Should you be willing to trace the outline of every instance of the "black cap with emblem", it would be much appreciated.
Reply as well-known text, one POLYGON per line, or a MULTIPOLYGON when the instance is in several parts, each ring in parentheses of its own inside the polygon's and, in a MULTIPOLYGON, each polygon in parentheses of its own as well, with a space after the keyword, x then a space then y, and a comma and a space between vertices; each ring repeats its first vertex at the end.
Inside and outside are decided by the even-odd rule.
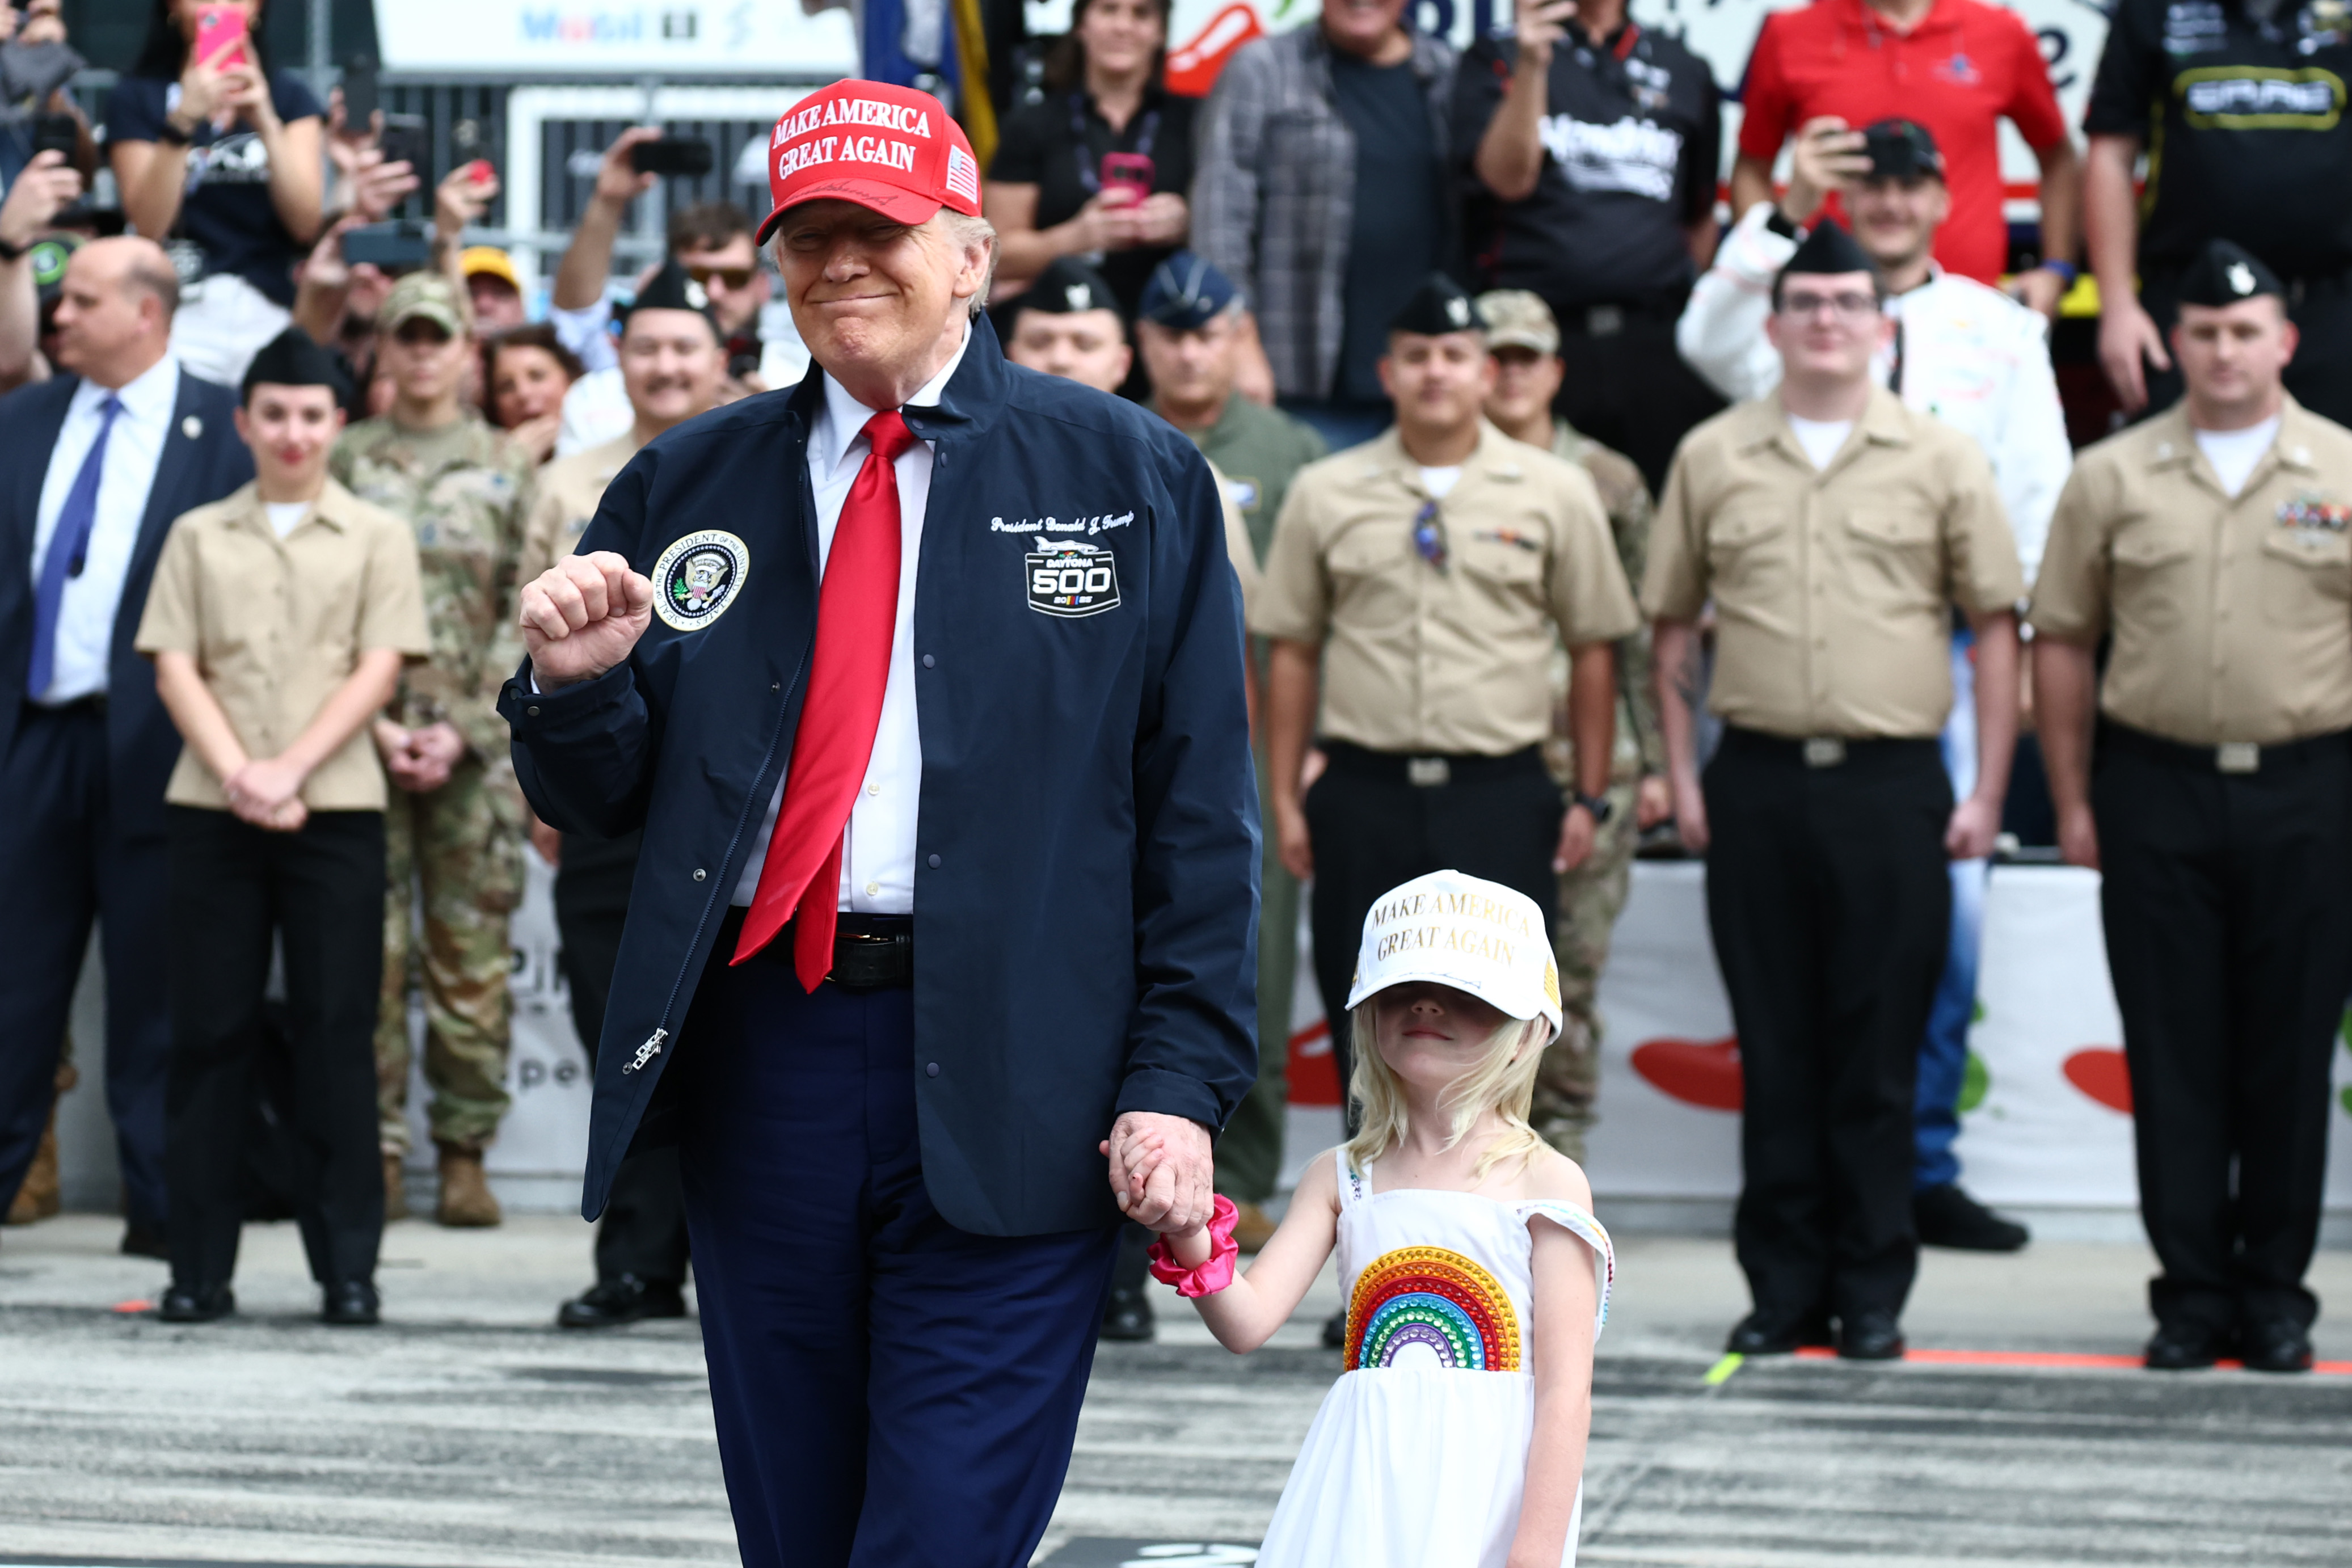
POLYGON ((1422 287, 1387 323, 1388 331, 1435 336, 1467 331, 1486 331, 1488 325, 1472 296, 1452 279, 1442 272, 1432 272, 1422 287))
POLYGON ((1083 261, 1067 256, 1056 258, 1034 279, 1028 290, 1013 301, 1013 314, 1027 309, 1055 314, 1073 313, 1098 310, 1118 310, 1118 301, 1102 274, 1083 261))
POLYGON ((614 313, 625 328, 629 316, 642 310, 664 310, 690 311, 703 316, 710 324, 715 337, 723 343, 726 337, 711 312, 709 298, 705 289, 675 258, 666 259, 643 286, 627 307, 614 313))
POLYGON ((324 386, 331 389, 339 405, 348 400, 352 393, 350 379, 335 356, 299 327, 289 327, 259 350, 248 366, 240 384, 241 398, 249 404, 256 386, 264 384, 286 386, 324 386))
POLYGON ((1867 179, 1907 180, 1922 174, 1944 178, 1946 163, 1931 133, 1925 126, 1906 119, 1892 118, 1874 122, 1864 130, 1864 150, 1871 162, 1867 179))
POLYGON ((2222 308, 2264 294, 2284 297, 2284 287, 2275 273, 2250 251, 2230 240, 2218 238, 2210 241, 2179 279, 2178 297, 2179 303, 2222 308))

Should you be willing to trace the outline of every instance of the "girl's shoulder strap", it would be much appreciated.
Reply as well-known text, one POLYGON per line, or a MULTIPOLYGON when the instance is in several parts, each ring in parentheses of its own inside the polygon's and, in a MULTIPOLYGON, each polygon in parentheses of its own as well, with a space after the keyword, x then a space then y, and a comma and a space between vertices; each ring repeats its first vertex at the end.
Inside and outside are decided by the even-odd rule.
POLYGON ((1614 1275, 1613 1248, 1606 1230, 1595 1217, 1583 1209, 1565 1201, 1546 1199, 1522 1203, 1517 1206, 1523 1220, 1548 1219, 1574 1234, 1588 1245, 1594 1260, 1597 1305, 1594 1331, 1596 1339, 1605 1326, 1614 1275))
POLYGON ((1351 1163, 1346 1146, 1342 1145, 1333 1150, 1338 1184, 1339 1207, 1342 1214, 1352 1208, 1370 1194, 1369 1168, 1360 1171, 1351 1163))

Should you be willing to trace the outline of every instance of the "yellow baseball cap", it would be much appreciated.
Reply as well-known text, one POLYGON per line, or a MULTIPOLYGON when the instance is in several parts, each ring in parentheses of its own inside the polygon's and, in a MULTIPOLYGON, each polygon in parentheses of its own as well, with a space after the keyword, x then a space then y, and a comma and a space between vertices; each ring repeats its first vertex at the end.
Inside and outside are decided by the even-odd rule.
POLYGON ((469 279, 475 276, 487 274, 502 279, 520 293, 523 291, 523 279, 508 252, 499 247, 481 245, 467 247, 461 252, 459 259, 461 275, 469 279))

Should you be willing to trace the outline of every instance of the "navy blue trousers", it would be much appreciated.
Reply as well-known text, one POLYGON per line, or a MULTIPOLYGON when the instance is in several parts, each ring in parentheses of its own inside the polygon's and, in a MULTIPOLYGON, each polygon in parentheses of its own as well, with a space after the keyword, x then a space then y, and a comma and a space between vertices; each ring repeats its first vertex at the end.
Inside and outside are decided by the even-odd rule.
POLYGON ((920 1166, 911 991, 803 993, 787 965, 761 962, 730 969, 724 940, 706 971, 669 1073, 679 1074, 680 1166, 719 1442, 744 1568, 1023 1568, 1051 1517, 1066 1469, 1116 1251, 1117 1227, 1018 1238, 978 1236, 951 1227, 932 1206, 920 1166))
POLYGON ((106 984, 106 1096, 115 1127, 127 1215, 139 1226, 162 1228, 167 1217, 163 1161, 166 1085, 173 1041, 166 995, 166 849, 163 833, 133 838, 116 832, 110 807, 105 714, 91 703, 52 711, 26 703, 0 772, 0 1207, 12 1200, 35 1153, 53 1100, 55 1075, 71 1001, 95 919, 100 924, 106 984))

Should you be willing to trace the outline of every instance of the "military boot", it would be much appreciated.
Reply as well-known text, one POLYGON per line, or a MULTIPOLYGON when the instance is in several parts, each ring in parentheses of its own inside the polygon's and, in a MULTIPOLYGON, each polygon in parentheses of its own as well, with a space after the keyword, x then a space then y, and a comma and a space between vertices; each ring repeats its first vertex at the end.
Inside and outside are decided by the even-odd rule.
POLYGON ((395 1152, 386 1152, 383 1156, 384 1192, 384 1215, 386 1222, 410 1217, 411 1213, 405 1198, 403 1155, 395 1152))
POLYGON ((436 1217, 442 1226, 455 1227, 492 1227, 502 1223, 502 1212, 487 1182, 480 1152, 447 1143, 439 1143, 440 1197, 436 1217))
MULTIPOLYGON (((12 1226, 30 1225, 56 1215, 60 1210, 60 1187, 57 1131, 57 1105, 53 1102, 46 1127, 18 1191, 1 1223, 12 1226)), ((76 1069, 69 1064, 59 1064, 55 1083, 59 1095, 72 1088, 77 1080, 76 1069)))

